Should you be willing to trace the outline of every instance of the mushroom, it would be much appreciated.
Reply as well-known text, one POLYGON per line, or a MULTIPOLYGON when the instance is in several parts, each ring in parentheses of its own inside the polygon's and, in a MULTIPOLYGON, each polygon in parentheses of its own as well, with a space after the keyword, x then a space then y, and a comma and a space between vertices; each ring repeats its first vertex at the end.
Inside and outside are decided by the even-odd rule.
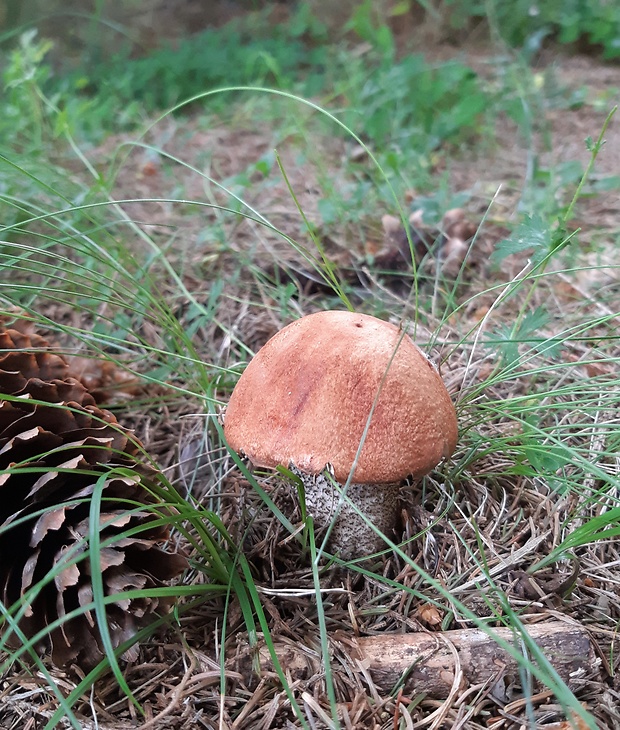
POLYGON ((256 467, 291 467, 304 483, 306 504, 317 525, 325 527, 335 520, 330 535, 329 550, 346 560, 381 550, 382 539, 341 496, 333 481, 347 486, 347 497, 383 533, 389 536, 397 520, 397 495, 403 480, 410 476, 420 478, 453 453, 457 438, 456 412, 445 386, 433 364, 399 327, 371 316, 345 311, 325 311, 302 317, 275 334, 252 359, 233 390, 224 418, 225 437, 230 447, 246 456, 256 467))

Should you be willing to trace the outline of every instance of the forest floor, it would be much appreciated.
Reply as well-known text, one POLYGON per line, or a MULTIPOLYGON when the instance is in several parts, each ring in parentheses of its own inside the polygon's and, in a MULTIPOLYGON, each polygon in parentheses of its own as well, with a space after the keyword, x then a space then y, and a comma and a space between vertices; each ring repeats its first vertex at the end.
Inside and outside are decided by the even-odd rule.
MULTIPOLYGON (((574 425, 571 399, 580 382, 597 381, 602 391, 620 356, 614 333, 620 324, 620 198, 614 180, 620 173, 620 118, 613 119, 586 191, 570 223, 580 240, 531 294, 530 307, 547 315, 537 334, 547 343, 574 321, 588 322, 583 339, 564 337, 562 353, 554 361, 529 350, 505 377, 497 378, 498 353, 463 333, 505 330, 518 314, 520 301, 499 295, 528 268, 528 249, 497 262, 490 257, 524 203, 525 192, 550 217, 568 203, 590 155, 583 141, 598 136, 612 104, 620 98, 620 68, 585 56, 554 56, 540 59, 533 79, 551 78, 560 90, 527 140, 507 116, 494 119, 491 138, 437 156, 431 172, 455 194, 467 193, 460 205, 458 236, 445 223, 417 219, 420 233, 434 243, 418 260, 417 297, 412 266, 403 255, 403 230, 397 205, 379 204, 326 225, 321 206, 331 187, 354 191, 361 174, 350 172, 365 154, 354 142, 316 130, 303 110, 304 132, 254 124, 251 104, 219 122, 196 111, 182 121, 169 117, 155 124, 145 137, 117 133, 85 153, 94 169, 114 176, 110 194, 119 206, 135 225, 129 247, 139 256, 147 253, 142 233, 163 251, 192 300, 178 299, 173 312, 189 331, 193 326, 191 302, 212 313, 192 331, 199 355, 215 367, 234 368, 295 317, 343 304, 307 260, 318 238, 356 309, 397 321, 416 321, 415 338, 441 366, 441 374, 457 406, 463 438, 452 461, 418 484, 402 487, 400 524, 391 539, 402 546, 349 569, 325 560, 319 566, 322 606, 316 606, 316 578, 308 557, 240 471, 206 423, 200 398, 174 396, 131 408, 135 391, 124 386, 107 394, 122 423, 134 429, 146 449, 181 491, 214 508, 245 554, 258 590, 273 648, 282 654, 286 688, 265 655, 251 648, 241 608, 226 596, 181 610, 175 623, 140 646, 138 658, 125 665, 125 678, 146 714, 141 718, 112 675, 104 675, 75 707, 84 730, 175 729, 262 730, 303 727, 335 728, 334 711, 342 728, 395 730, 405 728, 516 730, 522 728, 564 730, 589 726, 532 676, 500 674, 473 686, 453 664, 448 698, 410 694, 384 684, 355 653, 356 638, 468 629, 475 625, 436 588, 442 586, 491 629, 503 626, 512 610, 526 626, 556 624, 583 629, 593 654, 574 676, 562 677, 602 730, 620 729, 620 639, 620 556, 614 539, 592 541, 549 568, 527 573, 585 521, 617 506, 620 494, 601 486, 600 473, 569 492, 556 491, 549 477, 520 467, 511 453, 523 421, 498 417, 481 421, 484 403, 525 402, 529 393, 548 391, 559 421, 574 425), (232 190, 271 224, 221 209, 233 206, 232 190), (462 238, 465 244, 447 268, 449 242, 462 238), (331 681, 324 668, 325 629, 329 639, 331 681), (276 149, 287 179, 271 158, 276 149), (424 576, 411 568, 411 560, 423 566, 424 576), (502 442, 503 454, 488 448, 502 442), (450 310, 441 304, 447 290, 450 310), (577 384, 563 396, 565 383, 577 384)), ((16 666, 1 684, 0 725, 7 730, 44 728, 57 703, 40 675, 16 666)), ((617 380, 603 396, 580 447, 595 459, 603 448, 595 423, 618 423, 617 380)), ((484 78, 495 63, 490 51, 444 46, 428 48, 427 59, 442 62, 456 55, 484 78)), ((259 473, 260 482, 294 526, 302 523, 298 502, 280 476, 259 473)), ((50 670, 66 695, 78 684, 79 669, 50 670)), ((75 314, 61 304, 45 313, 54 321, 71 321, 75 314)), ((407 213, 415 213, 419 192, 411 189, 398 202, 407 213)), ((618 460, 609 454, 598 463, 618 482, 618 460)), ((175 301, 177 282, 162 280, 163 294, 175 301)), ((223 407, 231 389, 225 378, 216 394, 223 407)), ((185 581, 202 581, 200 569, 192 570, 185 581)))

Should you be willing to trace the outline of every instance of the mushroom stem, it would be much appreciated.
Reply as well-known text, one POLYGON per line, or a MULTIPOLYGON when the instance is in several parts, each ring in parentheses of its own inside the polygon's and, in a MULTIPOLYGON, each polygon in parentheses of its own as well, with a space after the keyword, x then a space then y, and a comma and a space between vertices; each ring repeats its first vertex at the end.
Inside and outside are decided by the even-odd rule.
POLYGON ((306 509, 312 516, 318 529, 325 530, 333 523, 329 536, 328 547, 331 552, 344 560, 358 559, 386 548, 385 542, 377 530, 388 537, 392 537, 398 514, 397 500, 401 482, 388 484, 352 483, 346 488, 346 497, 341 499, 341 489, 336 488, 334 478, 326 472, 315 475, 293 468, 294 473, 299 477, 304 485, 306 509), (363 519, 355 507, 371 521, 376 530, 363 519))

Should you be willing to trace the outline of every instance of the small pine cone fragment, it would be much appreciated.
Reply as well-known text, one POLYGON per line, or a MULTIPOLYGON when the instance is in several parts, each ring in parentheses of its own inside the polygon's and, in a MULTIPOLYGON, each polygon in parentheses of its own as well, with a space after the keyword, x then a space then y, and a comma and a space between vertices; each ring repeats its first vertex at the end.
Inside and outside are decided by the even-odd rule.
POLYGON ((167 611, 170 602, 152 597, 126 598, 123 594, 131 590, 157 587, 181 574, 187 563, 182 555, 165 551, 161 546, 169 536, 167 527, 156 523, 165 510, 154 511, 157 499, 148 486, 156 484, 157 470, 138 461, 139 445, 117 422, 113 414, 98 407, 81 382, 69 377, 66 359, 50 352, 47 343, 41 337, 8 330, 0 332, 0 559, 0 598, 7 609, 23 608, 19 628, 28 638, 43 632, 37 650, 51 650, 53 663, 60 665, 75 662, 86 668, 102 659, 103 647, 93 606, 92 572, 93 560, 88 551, 92 497, 96 488, 102 486, 98 535, 101 546, 99 562, 106 597, 118 596, 106 605, 107 624, 115 648, 133 636, 157 612, 167 611), (78 615, 63 620, 72 611, 78 615))

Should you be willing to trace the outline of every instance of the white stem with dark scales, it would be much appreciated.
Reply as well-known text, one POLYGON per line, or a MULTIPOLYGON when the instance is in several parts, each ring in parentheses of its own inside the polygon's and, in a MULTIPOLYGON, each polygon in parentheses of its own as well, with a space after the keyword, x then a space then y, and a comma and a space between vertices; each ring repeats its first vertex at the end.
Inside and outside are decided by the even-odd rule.
POLYGON ((401 483, 383 484, 350 484, 346 490, 346 498, 341 499, 342 488, 335 488, 333 477, 324 472, 317 475, 311 475, 291 466, 291 470, 301 479, 305 490, 305 502, 308 513, 312 515, 317 529, 324 530, 334 521, 329 537, 328 546, 329 551, 345 560, 363 557, 387 548, 385 541, 354 509, 353 504, 367 517, 378 530, 389 538, 393 538, 393 531, 397 520, 398 508, 397 499, 401 483))

